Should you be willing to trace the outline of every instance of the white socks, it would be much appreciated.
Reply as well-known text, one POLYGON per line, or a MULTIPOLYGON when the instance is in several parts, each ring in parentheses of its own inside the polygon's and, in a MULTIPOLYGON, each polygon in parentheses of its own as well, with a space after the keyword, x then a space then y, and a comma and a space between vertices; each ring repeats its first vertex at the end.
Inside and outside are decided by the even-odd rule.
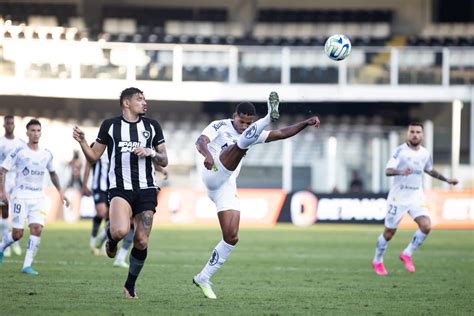
POLYGON ((126 256, 128 252, 128 249, 125 249, 122 247, 121 246, 118 252, 117 256, 115 260, 115 263, 121 262, 125 261, 126 256))
POLYGON ((253 144, 257 141, 261 133, 271 122, 270 114, 268 114, 263 118, 258 120, 250 125, 239 137, 237 141, 237 146, 241 149, 247 149, 253 144))
POLYGON ((199 274, 199 278, 204 281, 209 281, 210 277, 222 266, 231 253, 235 247, 226 243, 223 239, 217 245, 212 253, 211 257, 207 263, 199 274))
POLYGON ((12 237, 12 233, 10 232, 8 232, 6 236, 5 235, 0 245, 0 251, 2 251, 2 252, 8 247, 15 242, 12 237))
POLYGON ((423 242, 427 236, 427 234, 425 234, 418 229, 414 234, 413 237, 412 241, 410 242, 403 252, 405 255, 412 256, 413 252, 420 246, 421 246, 423 242))
POLYGON ((388 245, 388 241, 384 239, 383 233, 378 237, 375 251, 375 255, 373 261, 374 262, 378 263, 383 262, 383 256, 386 249, 388 245))
POLYGON ((6 219, 2 218, 1 221, 2 234, 3 239, 7 238, 7 236, 9 232, 9 228, 8 219, 6 219))
POLYGON ((36 254, 39 247, 41 237, 30 235, 28 243, 25 257, 23 267, 23 269, 31 266, 34 258, 36 254))

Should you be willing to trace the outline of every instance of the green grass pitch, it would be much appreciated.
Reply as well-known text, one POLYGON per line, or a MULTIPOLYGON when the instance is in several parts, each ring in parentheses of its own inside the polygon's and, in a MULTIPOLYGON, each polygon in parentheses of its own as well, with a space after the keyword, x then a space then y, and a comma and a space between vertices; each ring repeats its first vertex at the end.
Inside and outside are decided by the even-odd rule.
MULTIPOLYGON (((41 275, 34 277, 20 273, 24 256, 6 258, 0 269, 0 315, 119 315, 232 314, 238 315, 261 314, 331 314, 354 315, 364 314, 445 315, 474 315, 474 231, 434 230, 414 256, 417 272, 413 274, 406 272, 397 256, 411 238, 413 230, 400 230, 390 244, 384 261, 390 274, 387 278, 375 276, 371 266, 375 242, 383 226, 353 225, 318 225, 303 229, 284 224, 269 229, 241 228, 239 244, 229 259, 213 278, 217 300, 207 300, 191 282, 192 276, 200 271, 220 237, 218 228, 155 226, 152 233, 147 262, 137 283, 138 301, 128 301, 122 298, 122 289, 127 269, 112 267, 112 259, 91 256, 88 247, 90 223, 85 221, 74 225, 57 224, 46 226, 34 267, 41 275)), ((23 250, 28 235, 22 242, 23 250)))

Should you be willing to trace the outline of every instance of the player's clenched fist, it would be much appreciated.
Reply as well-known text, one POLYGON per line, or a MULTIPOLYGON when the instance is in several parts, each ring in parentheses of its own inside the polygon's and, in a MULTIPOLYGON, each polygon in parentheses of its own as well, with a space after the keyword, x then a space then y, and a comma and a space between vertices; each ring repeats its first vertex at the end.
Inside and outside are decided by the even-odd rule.
POLYGON ((316 127, 317 128, 321 127, 320 126, 320 121, 318 116, 314 116, 308 119, 307 120, 307 125, 316 127))
POLYGON ((84 140, 85 138, 84 132, 77 126, 74 126, 73 129, 73 137, 76 141, 80 142, 84 140))

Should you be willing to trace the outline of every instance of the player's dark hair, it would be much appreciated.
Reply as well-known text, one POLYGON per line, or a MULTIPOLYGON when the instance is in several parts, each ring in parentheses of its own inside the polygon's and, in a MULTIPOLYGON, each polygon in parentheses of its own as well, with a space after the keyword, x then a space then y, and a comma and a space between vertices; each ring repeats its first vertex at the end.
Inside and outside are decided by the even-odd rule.
POLYGON ((252 103, 248 102, 241 102, 243 103, 239 103, 236 107, 235 112, 236 113, 239 115, 244 114, 242 115, 247 115, 252 116, 256 115, 256 111, 255 107, 252 103))
POLYGON ((27 129, 32 125, 39 125, 41 128, 41 124, 39 120, 35 119, 32 119, 27 123, 26 128, 27 129))
POLYGON ((422 128, 423 131, 424 128, 423 123, 420 121, 411 121, 408 126, 418 126, 422 128))
POLYGON ((14 119, 14 116, 12 115, 8 115, 4 116, 4 121, 8 120, 9 119, 14 119))
POLYGON ((140 94, 144 94, 142 93, 144 92, 139 89, 134 87, 130 87, 122 91, 120 97, 120 106, 122 106, 123 101, 126 99, 131 99, 135 94, 139 93, 140 94))

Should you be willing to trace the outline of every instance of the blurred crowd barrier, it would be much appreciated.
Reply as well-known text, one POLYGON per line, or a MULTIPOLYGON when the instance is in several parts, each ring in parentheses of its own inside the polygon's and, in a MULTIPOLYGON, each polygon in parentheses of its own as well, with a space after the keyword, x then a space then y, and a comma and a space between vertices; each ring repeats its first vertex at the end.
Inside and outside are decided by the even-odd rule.
MULTIPOLYGON (((241 204, 241 226, 247 226, 271 227, 278 223, 291 223, 302 227, 322 223, 382 224, 386 213, 386 194, 366 194, 362 193, 342 194, 320 194, 308 191, 300 191, 287 193, 279 189, 239 189, 238 193, 241 204)), ((185 225, 218 225, 215 206, 208 197, 204 190, 184 188, 164 188, 159 192, 157 212, 155 218, 155 224, 185 225)), ((434 228, 443 229, 474 229, 474 189, 465 190, 430 190, 426 192, 427 202, 434 228)), ((46 191, 50 207, 47 222, 62 220, 73 222, 83 217, 94 216, 93 204, 85 198, 70 196, 85 204, 66 208, 60 204, 57 192, 53 188, 46 191)), ((413 228, 417 226, 407 214, 400 224, 399 228, 413 228)))

